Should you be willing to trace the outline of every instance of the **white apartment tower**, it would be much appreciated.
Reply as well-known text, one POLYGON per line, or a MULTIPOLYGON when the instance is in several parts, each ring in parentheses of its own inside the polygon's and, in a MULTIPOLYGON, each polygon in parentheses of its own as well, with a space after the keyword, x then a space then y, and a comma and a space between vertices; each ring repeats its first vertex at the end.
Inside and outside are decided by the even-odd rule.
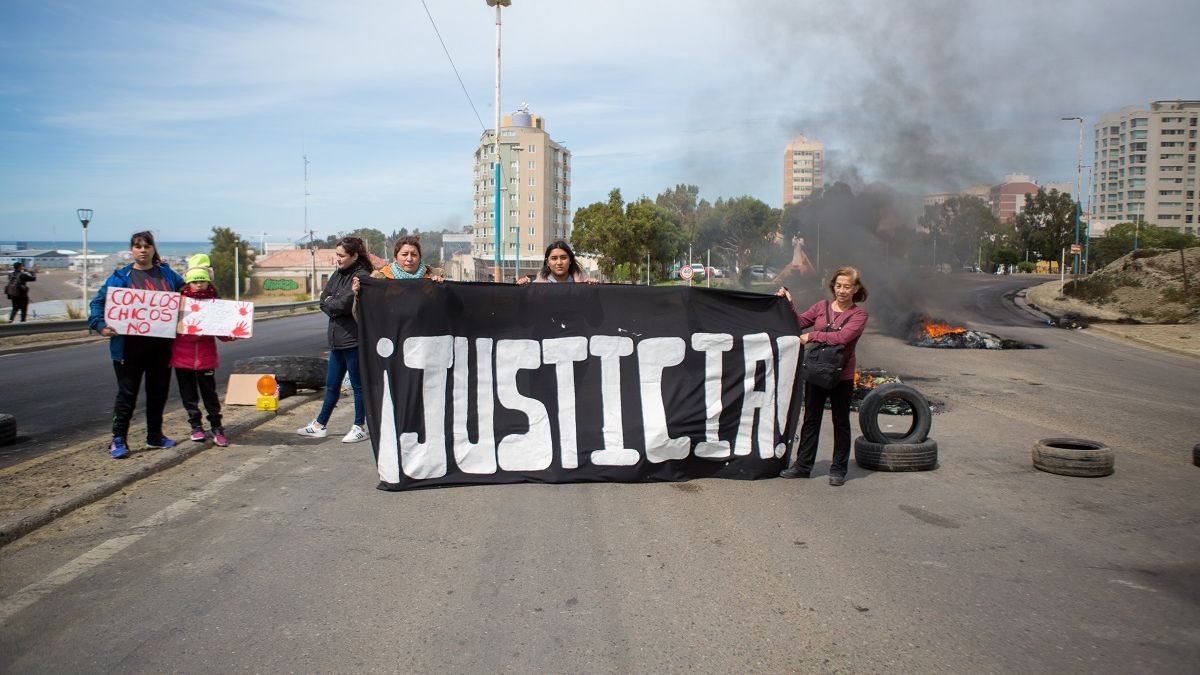
POLYGON ((485 130, 475 153, 472 253, 475 263, 475 281, 491 280, 498 246, 502 279, 510 281, 520 274, 534 274, 542 269, 544 249, 557 239, 568 239, 571 233, 570 186, 571 155, 567 149, 553 140, 545 130, 543 118, 530 113, 526 106, 502 120, 498 158, 493 130, 485 130), (496 236, 496 200, 495 169, 497 160, 500 165, 500 237, 496 236))
POLYGON ((785 149, 783 206, 800 201, 812 195, 815 190, 823 187, 823 143, 817 140, 813 140, 797 135, 785 149))
POLYGON ((1118 112, 1102 115, 1095 125, 1094 156, 1090 215, 1094 224, 1140 221, 1193 234, 1200 232, 1197 216, 1200 212, 1200 201, 1197 197, 1197 138, 1200 101, 1152 101, 1149 110, 1127 107, 1118 112))

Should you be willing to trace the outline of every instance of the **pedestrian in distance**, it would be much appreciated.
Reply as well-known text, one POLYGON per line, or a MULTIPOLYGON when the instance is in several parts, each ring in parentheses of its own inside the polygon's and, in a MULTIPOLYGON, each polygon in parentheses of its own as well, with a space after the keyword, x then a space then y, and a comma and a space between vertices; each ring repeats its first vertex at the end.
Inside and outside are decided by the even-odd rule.
POLYGON ((320 296, 320 309, 329 316, 327 334, 329 353, 323 405, 317 417, 307 425, 297 430, 298 435, 315 438, 327 437, 327 424, 339 399, 342 382, 348 373, 353 394, 354 422, 341 442, 350 443, 367 440, 369 435, 365 427, 365 416, 358 362, 358 327, 353 313, 355 297, 353 288, 357 279, 368 277, 374 269, 362 239, 355 237, 342 237, 335 249, 336 269, 327 282, 320 296))
MULTIPOLYGON (((851 444, 849 414, 856 365, 855 348, 867 324, 868 313, 856 303, 866 301, 868 293, 856 268, 847 266, 835 271, 827 285, 834 299, 819 301, 797 316, 800 331, 818 325, 820 329, 800 334, 801 344, 818 343, 843 345, 845 363, 839 382, 830 390, 805 381, 803 422, 794 462, 779 474, 785 478, 809 478, 815 460, 824 406, 829 400, 834 428, 833 457, 829 474, 829 485, 843 486, 847 470, 851 444)), ((785 298, 795 307, 790 292, 781 287, 776 294, 785 298)))
POLYGON ((14 321, 19 311, 21 317, 20 321, 24 323, 27 319, 27 313, 29 302, 29 289, 27 284, 32 281, 36 281, 36 273, 25 269, 23 262, 18 261, 13 264, 13 269, 8 276, 8 280, 5 287, 6 296, 11 300, 12 306, 9 318, 10 323, 14 321))
POLYGON ((169 390, 173 339, 135 335, 121 335, 104 320, 108 288, 128 288, 178 292, 185 283, 183 277, 163 262, 157 252, 153 232, 143 231, 131 235, 130 246, 133 262, 113 272, 99 289, 89 306, 89 327, 110 339, 109 348, 118 386, 114 407, 110 455, 118 460, 130 455, 126 436, 144 377, 146 398, 145 408, 147 426, 146 447, 151 448, 170 448, 177 444, 162 433, 163 414, 169 390))
MULTIPOLYGON (((574 253, 568 244, 561 239, 550 244, 545 251, 543 267, 532 281, 534 283, 582 283, 597 284, 597 280, 588 278, 577 261, 574 253)), ((519 286, 531 283, 529 276, 521 276, 515 281, 519 286)))
MULTIPOLYGON (((217 391, 215 371, 219 364, 216 340, 230 341, 236 338, 224 336, 198 335, 185 332, 176 337, 173 344, 171 364, 174 369, 181 399, 191 428, 190 439, 195 442, 205 442, 206 436, 202 422, 200 403, 202 398, 215 446, 226 447, 229 443, 222 423, 221 404, 217 391)), ((185 299, 218 299, 219 295, 212 281, 213 273, 209 256, 205 254, 195 254, 188 259, 188 266, 184 275, 185 285, 180 291, 185 299)))

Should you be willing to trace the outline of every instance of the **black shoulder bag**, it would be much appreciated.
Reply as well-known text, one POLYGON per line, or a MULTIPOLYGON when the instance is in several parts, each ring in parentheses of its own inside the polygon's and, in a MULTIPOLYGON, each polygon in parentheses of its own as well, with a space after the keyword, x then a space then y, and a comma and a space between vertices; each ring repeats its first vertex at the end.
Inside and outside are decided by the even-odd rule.
MULTIPOLYGON (((829 390, 833 389, 840 381, 846 362, 843 344, 829 344, 821 342, 808 342, 805 346, 803 363, 801 369, 801 378, 812 385, 829 390)), ((831 317, 831 302, 826 302, 826 326, 819 332, 831 332, 840 331, 847 321, 850 310, 844 313, 840 327, 834 324, 831 317)))

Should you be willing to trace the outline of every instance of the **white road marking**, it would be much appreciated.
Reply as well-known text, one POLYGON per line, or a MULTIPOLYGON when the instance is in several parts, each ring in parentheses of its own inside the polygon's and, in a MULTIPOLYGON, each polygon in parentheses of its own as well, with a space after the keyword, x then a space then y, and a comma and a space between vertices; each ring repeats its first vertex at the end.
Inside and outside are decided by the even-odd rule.
POLYGON ((1134 583, 1126 580, 1118 579, 1111 579, 1110 583, 1120 584, 1134 589, 1153 592, 1159 592, 1155 589, 1134 583))
POLYGON ((32 583, 0 603, 0 624, 6 623, 11 617, 90 570, 102 564, 158 527, 187 513, 228 485, 244 477, 269 460, 274 453, 268 452, 250 459, 233 470, 219 477, 200 490, 171 504, 134 526, 131 533, 109 539, 68 562, 39 581, 32 583))

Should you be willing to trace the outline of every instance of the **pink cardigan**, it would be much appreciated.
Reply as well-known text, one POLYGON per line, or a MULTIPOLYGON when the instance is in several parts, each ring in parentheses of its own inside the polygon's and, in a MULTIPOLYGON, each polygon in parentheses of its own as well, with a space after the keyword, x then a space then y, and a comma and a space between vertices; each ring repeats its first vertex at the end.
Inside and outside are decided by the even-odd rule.
MULTIPOLYGON (((853 380, 856 369, 855 347, 865 328, 868 317, 867 312, 859 306, 854 305, 844 312, 837 312, 830 309, 830 315, 835 326, 842 326, 840 331, 823 331, 815 330, 808 333, 809 342, 845 345, 846 365, 842 372, 841 380, 853 380)), ((824 329, 827 299, 818 302, 802 313, 796 314, 800 330, 817 325, 824 329)))

